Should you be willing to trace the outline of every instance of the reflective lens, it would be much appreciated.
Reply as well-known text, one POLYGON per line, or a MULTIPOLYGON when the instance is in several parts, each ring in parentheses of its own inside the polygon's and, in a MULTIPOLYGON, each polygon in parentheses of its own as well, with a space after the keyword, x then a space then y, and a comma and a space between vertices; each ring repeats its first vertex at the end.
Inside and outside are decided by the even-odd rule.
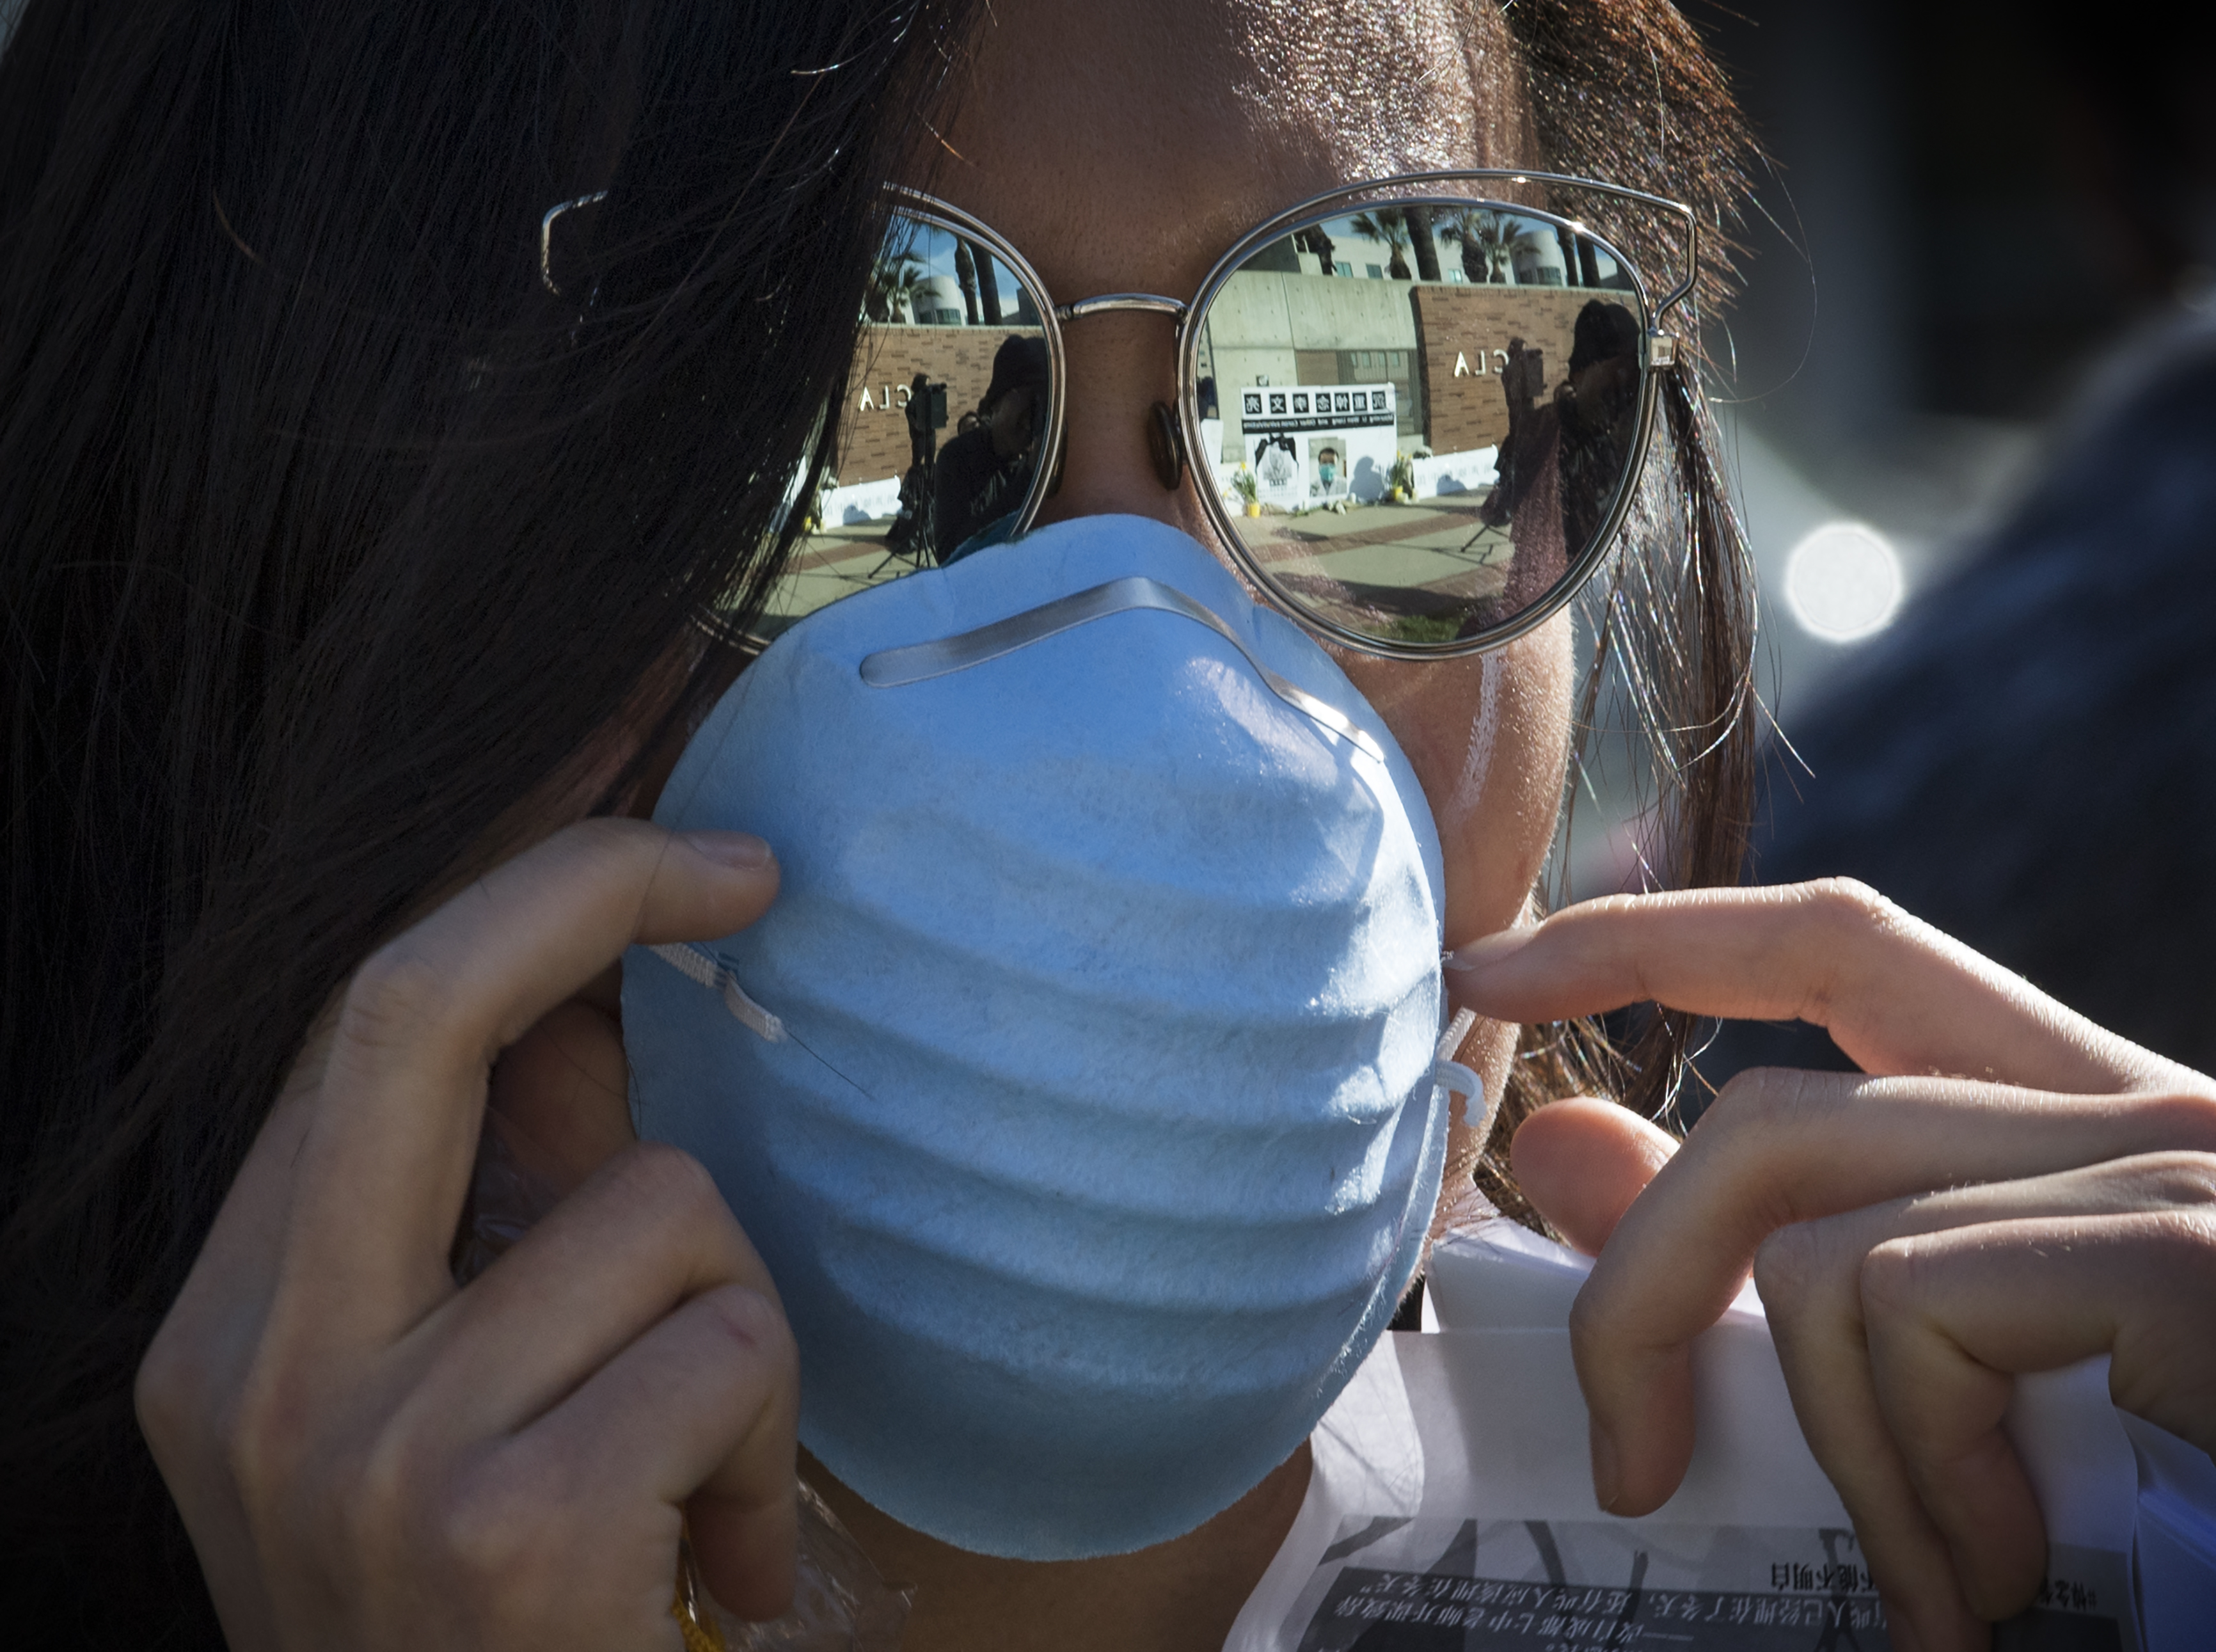
POLYGON ((1621 255, 1570 221, 1528 208, 1463 201, 1382 205, 1322 219, 1253 253, 1215 292, 1197 330, 1197 446, 1246 556, 1281 597, 1333 627, 1394 650, 1451 646, 1505 627, 1585 571, 1600 552, 1640 445, 1646 302, 1621 255))
POLYGON ((1037 474, 1050 414, 1050 354, 1039 312, 1044 300, 982 243, 933 222, 902 213, 895 218, 866 294, 860 346, 840 411, 837 466, 808 509, 809 526, 754 633, 766 641, 826 603, 908 572, 951 563, 1008 536, 1037 474))

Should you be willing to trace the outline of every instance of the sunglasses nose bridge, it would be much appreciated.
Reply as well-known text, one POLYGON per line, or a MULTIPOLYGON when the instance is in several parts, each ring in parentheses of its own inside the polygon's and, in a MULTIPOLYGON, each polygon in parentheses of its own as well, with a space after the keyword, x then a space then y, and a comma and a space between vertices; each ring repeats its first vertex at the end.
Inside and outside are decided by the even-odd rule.
POLYGON ((1054 312, 1058 321, 1065 324, 1093 315, 1120 311, 1160 313, 1181 321, 1189 307, 1185 301, 1162 295, 1141 293, 1116 293, 1097 295, 1055 306, 1054 312))
MULTIPOLYGON (((1148 447, 1156 476, 1166 491, 1175 492, 1182 484, 1187 463, 1179 415, 1170 404, 1158 400, 1152 404, 1144 417, 1148 447)), ((1191 307, 1184 301, 1161 295, 1141 293, 1119 293, 1098 295, 1054 306, 1057 322, 1066 324, 1098 314, 1123 311, 1160 314, 1181 324, 1191 307)))

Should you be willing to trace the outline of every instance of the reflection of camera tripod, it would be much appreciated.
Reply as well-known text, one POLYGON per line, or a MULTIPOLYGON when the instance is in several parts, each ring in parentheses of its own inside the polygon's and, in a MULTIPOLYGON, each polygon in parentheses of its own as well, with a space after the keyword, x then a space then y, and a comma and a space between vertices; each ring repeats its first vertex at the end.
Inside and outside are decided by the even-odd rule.
POLYGON ((918 371, 908 386, 909 398, 903 410, 911 444, 911 465, 902 478, 899 509, 886 538, 886 553, 865 577, 865 583, 874 583, 894 562, 906 562, 917 572, 931 565, 931 537, 937 452, 937 432, 948 424, 948 386, 918 371))
POLYGON ((899 509, 885 538, 885 553, 863 580, 865 585, 874 584, 894 563, 908 563, 910 571, 921 571, 932 565, 931 522, 935 465, 931 459, 914 462, 902 478, 899 509))

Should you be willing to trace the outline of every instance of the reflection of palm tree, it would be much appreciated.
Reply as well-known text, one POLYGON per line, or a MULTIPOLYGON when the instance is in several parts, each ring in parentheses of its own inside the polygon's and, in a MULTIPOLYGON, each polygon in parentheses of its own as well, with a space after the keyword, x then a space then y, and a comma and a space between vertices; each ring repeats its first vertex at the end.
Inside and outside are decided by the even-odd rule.
POLYGON ((1440 238, 1459 245, 1466 278, 1474 284, 1493 281, 1505 268, 1508 256, 1508 229, 1499 214, 1484 209, 1465 208, 1456 212, 1439 229, 1440 238))
POLYGON ((976 273, 979 292, 979 305, 982 323, 987 325, 998 325, 1003 321, 991 255, 982 247, 971 243, 967 244, 976 273))
POLYGON ((1296 233, 1293 239, 1296 250, 1311 253, 1319 258, 1321 274, 1329 275, 1335 274, 1333 243, 1320 225, 1296 233))
POLYGON ((1434 240, 1431 209, 1412 204, 1402 210, 1401 216, 1412 238, 1418 277, 1422 281, 1437 283, 1441 279, 1436 243, 1434 240))
POLYGON ((864 296, 866 318, 879 323, 891 323, 914 315, 914 301, 926 278, 923 259, 914 253, 901 252, 882 257, 872 274, 864 296))
POLYGON ((1388 274, 1392 280, 1409 280, 1410 272, 1405 254, 1412 240, 1403 215, 1397 209, 1382 209, 1376 212, 1355 213, 1350 222, 1355 232, 1387 246, 1390 256, 1388 274))
POLYGON ((967 324, 974 327, 979 321, 976 267, 968 243, 957 242, 954 259, 957 280, 963 296, 967 324))

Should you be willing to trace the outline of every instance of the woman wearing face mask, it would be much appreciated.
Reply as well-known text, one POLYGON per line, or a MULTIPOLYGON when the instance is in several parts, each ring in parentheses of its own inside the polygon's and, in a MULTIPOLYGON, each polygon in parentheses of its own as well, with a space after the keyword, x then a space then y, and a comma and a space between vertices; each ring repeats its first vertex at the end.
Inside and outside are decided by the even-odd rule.
MULTIPOLYGON (((842 395, 890 176, 923 184, 1023 251, 1049 295, 1186 294, 1259 218, 1364 177, 1549 163, 1721 207, 1731 173, 1721 90, 1675 14, 1568 4, 1322 11, 1290 29, 1264 7, 778 8, 194 14, 31 4, 0 64, 7 410, 0 433, 0 537, 10 562, 6 1347, 9 1599, 77 1642, 226 1635, 233 1646, 665 1645, 681 1517, 708 1587, 742 1615, 775 1614, 791 1593, 797 1364, 778 1280, 692 1158, 632 1142, 612 965, 631 941, 669 946, 742 934, 778 901, 778 866, 756 839, 602 817, 641 813, 737 662, 692 625, 703 608, 760 609, 785 549, 786 478, 834 451, 806 412, 842 395), (500 1262, 459 1289, 449 1266, 487 1100, 562 1202, 500 1262), (1658 71, 1680 156, 1639 163, 1658 71)), ((2102 1033, 1856 889, 1717 891, 1603 903, 1524 928, 1557 811, 1575 677, 1560 613, 1490 648, 1435 659, 1335 656, 1429 816, 1450 993, 1483 1018, 1456 1051, 1511 1117, 1516 1187, 1577 1244, 1607 1248, 1577 1321, 1602 1502, 1639 1513, 1666 1497, 1690 1449, 1684 1350, 1748 1269, 1800 1305, 1775 1322, 1813 1445, 1856 1513, 1904 1642, 1970 1647, 2038 1581, 2038 1519, 1994 1430, 2010 1373, 2113 1349, 2119 1400, 2207 1446, 2210 1086, 2102 1033), (1614 1104, 1574 1100, 1580 1048, 1545 1027, 1647 999, 1664 1004, 1633 1099, 1659 1100, 1687 1015, 1819 1019, 1874 1077, 1762 1076, 1733 1087, 1684 1149, 1614 1104)), ((917 1589, 907 1646, 1217 1646, 1297 1513, 1308 1471, 1299 1447, 1189 1531, 1130 1553, 1028 1561, 949 1544, 818 1479, 882 1573, 917 1589)), ((1649 578, 1628 564, 1620 647, 1678 667, 1655 718, 1683 774, 1670 870, 1688 888, 1732 878, 1745 755, 1735 552, 1714 495, 1687 488, 1649 578)), ((1180 374, 1161 316, 1123 308, 1070 320, 1063 458, 1040 528, 1139 514, 1228 556, 1190 478, 1160 462, 1180 374)), ((1657 390, 1677 474, 1699 483, 1704 462, 1683 371, 1657 390)), ((1461 1119, 1444 1137, 1442 1210, 1502 1168, 1461 1119)))

